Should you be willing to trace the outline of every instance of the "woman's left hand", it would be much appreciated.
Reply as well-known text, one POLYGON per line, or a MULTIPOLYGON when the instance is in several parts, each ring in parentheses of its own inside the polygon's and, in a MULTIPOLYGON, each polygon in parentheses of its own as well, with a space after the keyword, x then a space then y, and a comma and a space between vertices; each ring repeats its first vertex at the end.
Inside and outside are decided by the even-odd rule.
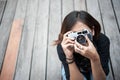
POLYGON ((94 60, 99 58, 99 56, 96 50, 96 49, 91 41, 89 40, 88 36, 85 36, 85 37, 87 41, 87 45, 83 45, 79 43, 76 41, 75 40, 74 48, 75 52, 76 52, 84 56, 85 57, 89 58, 90 60, 94 60))

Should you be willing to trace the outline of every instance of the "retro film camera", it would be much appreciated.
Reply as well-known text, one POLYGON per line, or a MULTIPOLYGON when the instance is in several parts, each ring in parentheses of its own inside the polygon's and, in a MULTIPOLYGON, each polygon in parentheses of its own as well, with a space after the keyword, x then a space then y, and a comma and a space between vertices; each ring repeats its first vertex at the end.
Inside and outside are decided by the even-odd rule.
POLYGON ((85 29, 80 32, 70 32, 72 33, 68 34, 68 37, 73 38, 79 43, 85 45, 87 41, 85 37, 87 35, 90 40, 91 40, 92 42, 93 38, 92 34, 89 30, 85 29))

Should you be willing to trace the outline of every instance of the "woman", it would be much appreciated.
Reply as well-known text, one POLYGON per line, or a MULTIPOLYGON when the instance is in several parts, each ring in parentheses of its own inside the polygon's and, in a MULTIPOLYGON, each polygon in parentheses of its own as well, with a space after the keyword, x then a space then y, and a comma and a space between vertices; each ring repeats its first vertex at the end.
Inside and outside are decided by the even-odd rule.
POLYGON ((62 26, 61 31, 59 35, 58 40, 55 41, 56 46, 57 44, 57 49, 59 58, 61 61, 63 65, 62 73, 63 77, 63 80, 106 80, 106 76, 108 75, 109 71, 108 63, 109 61, 109 48, 110 44, 109 40, 104 34, 100 33, 101 29, 100 25, 97 20, 96 20, 88 13, 84 11, 74 11, 70 13, 65 17, 65 18, 62 24, 62 26), (68 36, 72 33, 76 33, 84 31, 85 30, 86 30, 90 32, 93 37, 93 39, 91 39, 86 35, 84 35, 86 42, 85 44, 79 43, 76 38, 72 38, 68 36))

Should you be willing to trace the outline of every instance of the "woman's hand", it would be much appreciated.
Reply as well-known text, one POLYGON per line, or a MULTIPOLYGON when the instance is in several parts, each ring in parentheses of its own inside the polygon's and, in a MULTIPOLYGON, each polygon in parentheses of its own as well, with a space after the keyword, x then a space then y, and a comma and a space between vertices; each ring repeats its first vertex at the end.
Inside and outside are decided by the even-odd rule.
POLYGON ((66 56, 66 58, 71 58, 69 59, 73 58, 74 44, 75 43, 74 39, 67 37, 68 34, 72 32, 70 31, 68 32, 63 35, 63 39, 61 43, 61 45, 66 56))
POLYGON ((76 52, 90 59, 90 60, 94 60, 99 59, 99 56, 96 50, 96 49, 93 44, 89 39, 88 36, 85 36, 86 40, 87 40, 87 44, 85 45, 80 44, 76 41, 75 40, 74 48, 75 52, 76 52))

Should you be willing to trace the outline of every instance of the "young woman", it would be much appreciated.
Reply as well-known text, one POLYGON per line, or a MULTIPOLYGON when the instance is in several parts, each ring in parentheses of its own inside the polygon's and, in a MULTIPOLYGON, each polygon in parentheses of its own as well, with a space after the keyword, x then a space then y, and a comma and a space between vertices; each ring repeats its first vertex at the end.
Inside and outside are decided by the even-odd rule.
POLYGON ((55 41, 56 46, 57 44, 57 49, 59 58, 61 61, 63 65, 62 73, 63 77, 63 80, 106 80, 106 76, 108 75, 109 71, 108 63, 109 61, 109 49, 110 43, 108 37, 107 38, 104 34, 100 33, 101 29, 101 27, 97 20, 93 18, 90 14, 84 11, 74 11, 70 13, 65 17, 65 18, 62 24, 61 32, 60 33, 58 37, 58 40, 55 41), (87 35, 84 35, 86 42, 86 44, 82 44, 78 42, 76 38, 72 38, 68 36, 72 33, 82 32, 81 33, 85 30, 86 30, 91 33, 91 34, 93 37, 92 41, 87 35))

